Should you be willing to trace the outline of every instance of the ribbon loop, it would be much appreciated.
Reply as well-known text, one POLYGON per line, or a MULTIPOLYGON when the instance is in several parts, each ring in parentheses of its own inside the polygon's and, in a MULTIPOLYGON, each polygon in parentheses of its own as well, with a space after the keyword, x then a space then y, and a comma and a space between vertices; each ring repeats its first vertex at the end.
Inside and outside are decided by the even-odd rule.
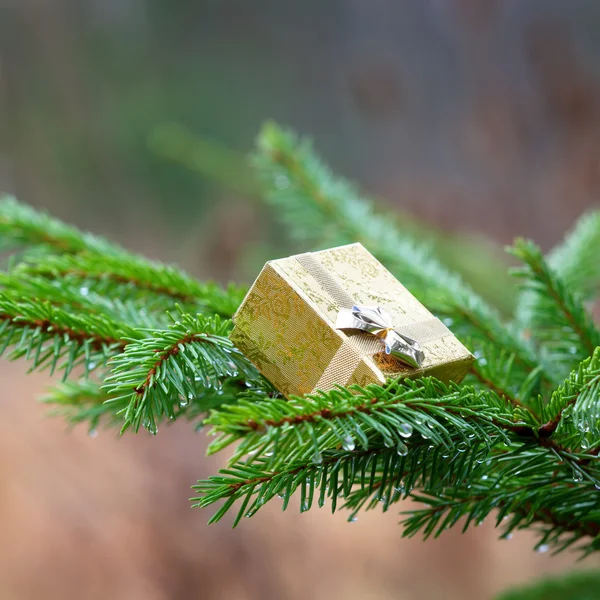
POLYGON ((412 367, 419 368, 424 360, 424 354, 420 344, 415 340, 394 329, 392 317, 382 306, 373 306, 355 305, 350 309, 342 308, 337 315, 336 328, 342 330, 348 329, 361 331, 372 334, 382 340, 386 353, 391 355, 412 367))

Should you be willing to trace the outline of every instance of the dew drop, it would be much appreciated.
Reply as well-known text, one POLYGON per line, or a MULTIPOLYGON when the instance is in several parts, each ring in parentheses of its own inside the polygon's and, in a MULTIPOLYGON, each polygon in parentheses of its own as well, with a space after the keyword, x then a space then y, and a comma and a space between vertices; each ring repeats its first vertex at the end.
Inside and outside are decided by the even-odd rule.
POLYGON ((348 520, 348 522, 353 523, 357 522, 358 518, 356 515, 351 515, 348 520))
POLYGON ((549 545, 547 544, 539 544, 535 549, 536 552, 540 553, 544 553, 548 551, 549 549, 549 545))
POLYGON ((465 442, 461 442, 456 448, 458 452, 465 452, 468 448, 467 444, 465 442))
POLYGON ((158 427, 157 426, 154 422, 149 419, 148 419, 144 421, 143 425, 146 430, 152 435, 156 435, 158 431, 158 427))
POLYGON ((313 455, 313 456, 312 460, 314 464, 322 464, 323 460, 323 457, 321 453, 317 450, 316 450, 313 455))
POLYGON ((484 475, 481 477, 482 478, 480 479, 484 481, 488 479, 488 475, 484 475))
POLYGON ((91 438, 96 438, 98 435, 98 433, 96 429, 90 429, 88 433, 88 436, 91 438))
POLYGON ((513 535, 512 533, 507 533, 503 535, 501 539, 508 540, 512 539, 513 535))
POLYGON ((83 296, 88 296, 90 291, 89 288, 84 286, 80 288, 80 294, 83 296))
POLYGON ((403 442, 399 441, 398 442, 396 448, 397 454, 401 456, 406 456, 408 453, 408 448, 403 442))
POLYGON ((345 451, 349 451, 350 452, 354 450, 355 448, 355 443, 353 439, 350 435, 346 435, 343 440, 342 442, 342 446, 345 451))
POLYGON ((573 473, 573 481, 577 483, 582 482, 583 480, 583 475, 580 471, 574 470, 573 473))
POLYGON ((304 501, 306 502, 303 502, 300 508, 301 512, 305 512, 309 510, 308 502, 304 501))
POLYGON ((413 428, 411 424, 407 423, 401 423, 398 428, 398 432, 401 436, 405 438, 409 438, 412 434, 413 432, 413 428))

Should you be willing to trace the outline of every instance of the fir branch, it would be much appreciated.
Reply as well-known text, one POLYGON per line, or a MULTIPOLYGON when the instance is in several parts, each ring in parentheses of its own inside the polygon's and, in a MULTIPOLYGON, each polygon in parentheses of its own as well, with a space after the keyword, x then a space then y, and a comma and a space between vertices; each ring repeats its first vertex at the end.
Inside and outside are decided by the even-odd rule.
POLYGON ((598 258, 598 249, 600 245, 600 211, 596 210, 585 214, 580 217, 572 231, 568 233, 564 241, 549 254, 548 263, 552 269, 566 285, 572 294, 587 299, 593 298, 597 294, 600 287, 600 262, 598 258))
POLYGON ((538 247, 530 241, 519 239, 510 251, 525 263, 525 268, 514 270, 514 274, 524 280, 523 287, 537 296, 535 310, 530 316, 531 336, 539 344, 546 360, 552 364, 554 370, 565 375, 582 359, 592 354, 600 342, 600 334, 581 302, 571 293, 566 285, 549 267, 538 247))
POLYGON ((118 298, 151 299, 163 311, 173 307, 176 302, 181 302, 190 306, 192 310, 229 317, 235 312, 246 292, 246 288, 238 288, 232 285, 226 290, 213 283, 201 283, 190 277, 177 268, 144 259, 134 255, 126 255, 112 257, 82 252, 77 255, 51 256, 26 261, 11 272, 14 277, 26 278, 40 276, 69 285, 94 291, 96 293, 118 298), (164 297, 161 304, 157 298, 152 299, 152 295, 164 297))
POLYGON ((80 379, 76 381, 67 381, 50 388, 46 395, 41 398, 41 402, 52 407, 51 416, 59 416, 65 419, 72 426, 82 423, 86 423, 91 435, 103 423, 109 426, 115 425, 121 421, 119 414, 127 405, 123 402, 119 403, 101 389, 100 383, 91 379, 80 379))
POLYGON ((418 531, 437 535, 466 516, 465 529, 472 523, 480 523, 491 511, 500 507, 499 523, 506 516, 512 517, 507 533, 518 527, 531 527, 532 523, 554 525, 544 533, 543 543, 561 544, 562 534, 571 534, 570 540, 577 541, 583 536, 596 535, 600 514, 587 512, 595 505, 594 486, 573 485, 565 474, 547 477, 561 463, 538 447, 535 452, 543 461, 544 472, 532 473, 526 454, 514 453, 515 460, 524 465, 523 477, 517 478, 516 464, 511 466, 513 477, 509 478, 506 471, 495 477, 486 460, 489 452, 484 439, 453 446, 445 450, 422 438, 412 443, 408 454, 374 444, 367 450, 329 450, 319 462, 299 460, 273 468, 269 458, 261 457, 251 462, 239 462, 221 471, 220 475, 200 482, 194 488, 202 495, 192 499, 194 506, 206 507, 222 500, 226 501, 210 521, 215 522, 224 516, 236 500, 243 499, 234 522, 235 527, 243 515, 251 516, 264 504, 277 495, 283 498, 285 511, 294 492, 301 490, 301 511, 309 510, 315 498, 319 498, 318 506, 323 506, 327 497, 331 498, 333 511, 342 499, 345 507, 351 510, 350 520, 354 520, 357 510, 381 505, 384 511, 404 497, 412 497, 430 507, 411 511, 406 523, 405 535, 413 535, 418 531), (568 518, 569 509, 571 514, 586 511, 581 519, 568 518), (416 486, 423 492, 412 492, 416 486))
POLYGON ((146 339, 134 340, 126 346, 123 353, 111 359, 112 373, 106 380, 104 390, 118 400, 127 399, 128 405, 124 415, 125 419, 124 430, 131 426, 138 431, 141 424, 153 434, 157 431, 157 418, 165 416, 169 418, 175 417, 175 406, 181 404, 186 405, 206 388, 220 389, 224 380, 233 377, 242 377, 249 381, 259 379, 257 371, 235 348, 226 336, 231 326, 229 321, 222 321, 217 317, 210 318, 180 314, 169 329, 147 331, 146 339))
POLYGON ((161 326, 166 326, 171 322, 164 310, 164 302, 155 303, 149 298, 137 298, 133 299, 112 297, 99 293, 97 289, 92 290, 84 282, 64 280, 58 281, 30 274, 26 275, 18 269, 13 269, 8 273, 0 272, 0 290, 11 297, 16 298, 34 298, 39 302, 46 302, 53 306, 66 311, 74 311, 78 313, 99 315, 110 321, 114 320, 138 328, 157 328, 161 326))
MULTIPOLYGON (((572 295, 585 301, 592 299, 596 296, 600 287, 600 261, 598 261, 598 249, 600 245, 600 211, 596 210, 585 214, 579 218, 572 231, 568 233, 564 241, 547 255, 547 263, 551 270, 564 284, 572 295)), ((535 327, 532 321, 539 313, 539 303, 545 301, 544 297, 534 291, 525 288, 519 296, 516 308, 516 321, 522 330, 531 330, 535 327)))
POLYGON ((149 260, 127 251, 107 240, 78 230, 16 201, 13 197, 5 197, 0 203, 0 240, 4 240, 4 245, 23 246, 39 250, 28 253, 10 274, 16 279, 45 278, 119 299, 148 299, 162 311, 173 308, 176 302, 186 304, 191 312, 201 311, 206 313, 229 317, 234 313, 247 290, 231 285, 226 290, 213 283, 201 283, 187 275, 181 269, 149 260), (157 297, 163 297, 163 303, 157 305, 157 297))
MULTIPOLYGON (((192 498, 193 506, 207 507, 221 500, 226 501, 208 522, 212 523, 221 519, 238 499, 242 501, 233 523, 234 528, 243 516, 252 516, 267 502, 279 495, 283 500, 283 511, 287 508, 293 494, 300 489, 300 512, 309 511, 315 500, 321 508, 329 497, 332 513, 342 501, 351 494, 354 486, 360 486, 361 494, 371 496, 377 489, 375 479, 376 473, 384 473, 385 485, 399 486, 403 480, 411 477, 407 470, 411 471, 413 480, 440 476, 445 479, 451 471, 443 467, 448 455, 415 451, 414 457, 421 456, 421 461, 407 458, 405 454, 398 454, 396 450, 379 446, 364 450, 345 451, 331 450, 317 463, 310 461, 289 463, 276 470, 271 470, 268 459, 260 458, 250 463, 237 463, 221 471, 220 475, 199 482, 193 488, 200 496, 192 498), (423 460, 429 465, 434 460, 435 466, 428 468, 423 465, 423 460)), ((455 482, 460 477, 455 475, 455 482)))
MULTIPOLYGON (((50 415, 63 417, 71 425, 86 424, 90 432, 95 432, 100 425, 113 426, 122 425, 122 414, 126 411, 129 398, 125 396, 118 398, 107 394, 102 388, 100 382, 89 379, 82 379, 75 381, 67 381, 52 387, 40 401, 51 407, 50 415)), ((194 398, 189 401, 178 400, 174 407, 174 420, 182 417, 195 424, 196 429, 200 430, 204 425, 204 419, 208 411, 226 403, 234 403, 241 389, 239 380, 224 380, 221 389, 210 388, 199 390, 194 398)))
POLYGON ((87 373, 106 361, 109 357, 125 347, 124 339, 139 336, 134 329, 94 314, 81 315, 53 306, 46 302, 16 299, 6 294, 0 294, 0 355, 8 352, 9 359, 14 360, 24 357, 32 363, 31 369, 40 369, 49 367, 52 374, 56 369, 63 370, 63 378, 66 379, 76 365, 83 364, 87 373))
POLYGON ((448 386, 430 377, 416 381, 393 381, 385 387, 370 385, 365 388, 353 386, 286 400, 274 399, 240 401, 236 405, 224 407, 210 416, 206 423, 214 426, 212 433, 220 436, 209 446, 209 453, 215 452, 236 441, 243 439, 231 461, 237 461, 242 455, 269 450, 273 455, 272 463, 276 465, 296 460, 318 459, 326 449, 341 447, 352 450, 356 445, 368 450, 369 437, 375 434, 381 438, 386 446, 395 447, 398 452, 407 451, 406 440, 417 434, 437 445, 447 446, 450 442, 450 431, 460 425, 464 439, 479 438, 486 432, 496 436, 503 427, 510 428, 516 426, 512 410, 501 400, 478 393, 468 387, 448 386), (483 416, 487 421, 483 430, 480 421, 483 416))
POLYGON ((101 237, 81 232, 77 229, 67 225, 58 220, 19 202, 13 196, 5 196, 0 199, 0 239, 6 245, 11 244, 15 247, 29 247, 42 245, 53 251, 69 254, 75 254, 83 251, 87 251, 106 256, 112 256, 127 252, 117 245, 101 237))
MULTIPOLYGON (((512 414, 500 399, 481 403, 481 398, 469 402, 466 394, 454 387, 455 396, 437 397, 444 385, 434 380, 426 380, 402 386, 352 388, 356 399, 345 390, 314 395, 312 404, 300 398, 293 398, 288 409, 282 403, 266 400, 252 407, 245 403, 223 408, 224 444, 246 433, 243 451, 251 455, 247 460, 234 462, 218 476, 200 483, 196 488, 204 495, 193 500, 201 507, 223 499, 227 501, 211 520, 220 519, 236 499, 245 497, 235 523, 246 512, 252 513, 277 494, 283 494, 285 508, 292 493, 300 487, 302 510, 308 510, 317 491, 321 489, 319 505, 323 504, 327 493, 332 499, 332 509, 336 506, 338 497, 350 497, 354 483, 361 482, 361 494, 370 497, 375 489, 377 471, 384 472, 382 487, 387 487, 391 477, 411 487, 416 484, 432 486, 449 477, 455 486, 467 481, 473 468, 481 462, 494 445, 510 443, 504 428, 512 428, 512 414), (405 395, 404 402, 378 402, 376 395, 396 397, 401 387, 405 395), (450 457, 457 462, 457 468, 448 469, 450 457)), ((220 412, 211 417, 212 423, 219 418, 220 412)))
MULTIPOLYGON (((410 537, 419 532, 426 538, 432 535, 436 537, 462 520, 464 532, 471 524, 479 524, 494 511, 498 511, 496 526, 502 528, 502 537, 510 536, 514 529, 537 528, 543 533, 538 545, 552 544, 559 551, 585 537, 597 537, 600 532, 599 517, 596 500, 598 469, 593 470, 597 478, 591 480, 580 478, 558 456, 539 447, 515 444, 508 453, 502 446, 493 448, 490 455, 485 447, 471 446, 465 449, 465 456, 456 472, 458 455, 445 452, 446 459, 440 473, 432 477, 425 456, 417 454, 416 463, 422 467, 425 476, 416 479, 412 468, 408 468, 391 484, 386 472, 376 471, 371 474, 371 489, 354 488, 345 499, 345 508, 351 510, 350 520, 354 520, 359 510, 380 507, 385 511, 406 496, 425 504, 427 508, 417 508, 405 512, 403 535, 410 537)), ((587 551, 591 546, 584 541, 583 550, 587 551)))
POLYGON ((544 533, 544 543, 563 544, 563 533, 573 543, 590 532, 579 523, 568 525, 563 517, 567 505, 582 506, 575 497, 600 487, 600 472, 587 453, 570 450, 525 408, 514 410, 489 392, 479 394, 464 386, 447 388, 434 380, 395 382, 385 388, 378 386, 336 390, 290 401, 264 400, 255 404, 242 402, 214 413, 208 420, 221 436, 212 444, 215 451, 241 438, 242 442, 232 459, 233 464, 219 476, 198 484, 203 497, 194 499, 199 506, 206 506, 222 499, 227 500, 212 520, 220 519, 237 499, 244 499, 235 521, 245 514, 251 514, 276 494, 283 495, 286 506, 292 491, 303 489, 301 503, 307 511, 306 497, 315 497, 320 490, 321 504, 328 493, 346 500, 346 507, 352 510, 351 519, 360 508, 383 504, 384 510, 417 487, 433 506, 408 522, 408 533, 441 531, 467 515, 467 524, 479 521, 497 506, 504 507, 503 515, 512 514, 511 528, 551 522, 555 524, 544 533), (571 497, 555 510, 551 500, 540 509, 523 512, 523 507, 533 501, 528 494, 514 495, 532 482, 531 495, 550 484, 554 494, 570 493, 571 497), (379 464, 379 459, 372 459, 368 486, 353 489, 357 464, 363 457, 382 452, 384 448, 390 448, 388 456, 406 457, 403 462, 379 464), (334 463, 343 483, 322 481, 320 468, 327 473, 334 463), (489 493, 480 495, 476 492, 483 486, 489 493))
POLYGON ((462 487, 449 489, 447 494, 438 489, 431 493, 423 492, 410 494, 412 498, 423 504, 426 508, 409 510, 404 513, 406 517, 402 522, 404 527, 403 536, 411 537, 420 532, 426 537, 432 536, 436 537, 465 517, 463 532, 471 523, 480 524, 494 511, 498 511, 496 525, 503 525, 501 536, 507 537, 516 529, 538 528, 542 535, 535 547, 546 547, 553 545, 556 552, 580 542, 580 550, 585 552, 594 547, 596 538, 600 535, 600 512, 596 503, 597 490, 593 487, 574 486, 572 481, 556 476, 553 481, 543 478, 529 476, 527 481, 517 478, 508 481, 504 479, 499 487, 497 478, 484 475, 485 479, 476 483, 471 482, 469 488, 462 487), (503 523, 505 516, 509 521, 503 523))
POLYGON ((600 448, 600 349, 596 349, 593 355, 584 361, 570 375, 563 384, 556 389, 548 405, 544 408, 542 416, 544 423, 542 429, 544 437, 553 437, 562 441, 563 445, 569 445, 589 452, 600 448))

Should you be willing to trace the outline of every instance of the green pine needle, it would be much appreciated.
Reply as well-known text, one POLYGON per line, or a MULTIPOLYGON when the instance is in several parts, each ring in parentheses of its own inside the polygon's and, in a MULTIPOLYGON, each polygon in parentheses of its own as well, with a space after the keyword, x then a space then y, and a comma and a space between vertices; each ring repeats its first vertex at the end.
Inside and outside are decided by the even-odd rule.
POLYGON ((513 273, 523 280, 523 286, 532 295, 537 297, 529 319, 530 334, 532 338, 542 349, 542 359, 551 365, 554 372, 559 373, 564 377, 570 371, 582 360, 591 355, 600 344, 600 333, 579 298, 572 293, 569 288, 547 263, 538 246, 528 240, 518 239, 510 250, 516 256, 525 264, 525 268, 513 270, 513 273))
POLYGON ((157 419, 164 417, 174 418, 176 406, 186 405, 207 389, 220 389, 225 381, 231 378, 253 381, 258 379, 257 371, 232 344, 226 336, 231 326, 229 321, 223 321, 217 317, 192 316, 182 313, 173 318, 173 324, 166 330, 148 330, 144 339, 133 339, 127 344, 122 353, 112 359, 109 365, 112 369, 111 375, 105 379, 104 391, 118 401, 127 400, 128 405, 124 413, 123 431, 131 426, 137 432, 142 425, 152 433, 157 432, 157 419))

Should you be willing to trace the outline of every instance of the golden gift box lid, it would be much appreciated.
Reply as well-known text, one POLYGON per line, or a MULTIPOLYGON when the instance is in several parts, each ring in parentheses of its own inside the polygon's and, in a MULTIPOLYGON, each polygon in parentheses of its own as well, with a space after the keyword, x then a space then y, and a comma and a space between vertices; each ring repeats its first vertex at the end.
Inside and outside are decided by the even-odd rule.
POLYGON ((442 323, 437 319, 372 255, 359 242, 337 248, 270 261, 264 267, 233 318, 234 326, 230 339, 276 388, 286 396, 307 394, 317 389, 328 390, 337 385, 384 383, 388 378, 434 376, 443 381, 460 382, 469 370, 474 357, 442 323), (382 335, 338 328, 341 310, 348 312, 353 305, 377 310, 391 319, 394 331, 410 342, 416 342, 422 353, 419 367, 412 366, 390 354, 386 354, 382 335))

